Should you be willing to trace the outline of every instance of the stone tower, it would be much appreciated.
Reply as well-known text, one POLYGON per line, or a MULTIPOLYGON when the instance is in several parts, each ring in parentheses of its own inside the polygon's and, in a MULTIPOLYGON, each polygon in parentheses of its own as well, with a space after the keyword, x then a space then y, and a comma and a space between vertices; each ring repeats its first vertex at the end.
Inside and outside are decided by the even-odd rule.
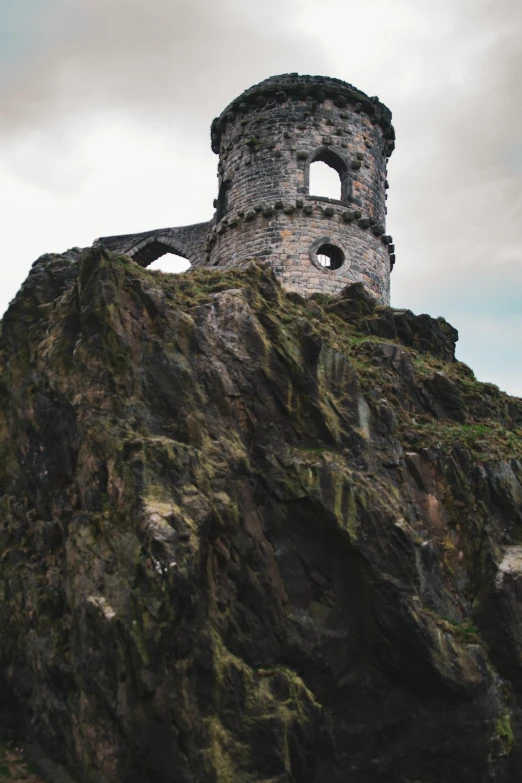
POLYGON ((394 133, 390 111, 375 97, 371 98, 349 84, 334 78, 288 74, 269 78, 242 93, 213 121, 211 131, 212 150, 219 155, 218 174, 219 184, 214 217, 206 223, 97 240, 98 245, 129 255, 144 267, 169 251, 188 259, 194 267, 230 268, 247 259, 256 258, 270 263, 284 286, 305 296, 315 292, 338 293, 347 283, 361 281, 382 303, 389 303, 390 272, 395 260, 394 248, 385 230, 386 200, 386 162, 394 148, 394 133), (310 167, 319 160, 337 171, 340 182, 340 199, 334 200, 309 193, 310 167))

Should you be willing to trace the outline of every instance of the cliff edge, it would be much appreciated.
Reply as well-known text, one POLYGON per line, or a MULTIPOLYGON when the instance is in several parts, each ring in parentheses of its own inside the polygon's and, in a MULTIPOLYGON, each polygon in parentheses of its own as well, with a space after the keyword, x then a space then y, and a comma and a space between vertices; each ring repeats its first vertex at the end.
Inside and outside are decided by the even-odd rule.
POLYGON ((226 272, 203 270, 176 276, 145 270, 126 257, 90 248, 40 258, 2 321, 0 341, 0 736, 25 745, 43 778, 83 783, 514 783, 522 777, 522 402, 476 380, 471 370, 454 358, 457 333, 446 321, 378 305, 357 283, 336 296, 316 295, 307 300, 281 289, 270 269, 254 263, 226 272))

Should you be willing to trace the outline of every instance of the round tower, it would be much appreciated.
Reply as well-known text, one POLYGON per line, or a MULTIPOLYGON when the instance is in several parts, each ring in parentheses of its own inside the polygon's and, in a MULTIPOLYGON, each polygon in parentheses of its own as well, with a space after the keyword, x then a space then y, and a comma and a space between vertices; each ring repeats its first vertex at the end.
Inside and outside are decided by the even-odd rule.
POLYGON ((214 219, 207 237, 205 265, 228 268, 245 259, 258 258, 270 262, 284 286, 305 296, 315 292, 338 293, 347 283, 360 281, 383 303, 389 303, 390 272, 395 259, 385 227, 386 203, 386 162, 394 147, 394 132, 391 122, 391 113, 376 97, 370 98, 350 84, 333 78, 287 74, 270 78, 247 90, 234 100, 211 125, 212 150, 219 154, 219 191, 214 219), (320 197, 310 192, 310 166, 317 161, 325 163, 337 172, 340 182, 339 200, 320 197))
POLYGON ((257 258, 270 262, 284 286, 305 296, 319 291, 334 295, 350 282, 362 282, 378 300, 388 305, 390 272, 395 260, 394 247, 385 229, 386 201, 386 163, 395 145, 390 111, 375 97, 371 98, 349 84, 334 78, 288 74, 269 78, 239 95, 211 125, 212 150, 219 154, 219 190, 214 217, 210 221, 188 226, 157 229, 136 234, 100 238, 96 244, 130 256, 144 267, 170 251, 188 259, 194 267, 230 268, 247 259, 257 258), (310 192, 310 168, 320 161, 335 170, 339 179, 339 199, 326 198, 310 192))

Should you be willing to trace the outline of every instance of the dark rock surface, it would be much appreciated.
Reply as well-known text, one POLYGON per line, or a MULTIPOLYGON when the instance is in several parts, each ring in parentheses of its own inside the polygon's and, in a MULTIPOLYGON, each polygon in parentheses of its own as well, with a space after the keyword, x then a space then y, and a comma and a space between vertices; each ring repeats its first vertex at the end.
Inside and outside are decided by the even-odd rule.
POLYGON ((355 284, 335 298, 319 295, 310 300, 282 291, 269 269, 251 264, 227 273, 202 271, 176 276, 147 271, 127 259, 97 249, 41 258, 3 319, 0 343, 0 710, 1 732, 27 742, 43 776, 89 783, 511 783, 522 780, 522 545, 522 402, 476 381, 471 371, 453 358, 457 333, 443 320, 380 306, 355 284))

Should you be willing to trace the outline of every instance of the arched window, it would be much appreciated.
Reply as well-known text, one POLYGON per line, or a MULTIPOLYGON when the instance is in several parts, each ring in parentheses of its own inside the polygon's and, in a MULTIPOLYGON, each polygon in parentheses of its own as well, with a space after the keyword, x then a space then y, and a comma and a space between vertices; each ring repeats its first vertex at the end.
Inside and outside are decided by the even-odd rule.
POLYGON ((309 187, 308 191, 311 196, 327 197, 335 200, 346 201, 348 197, 350 184, 347 164, 343 159, 329 148, 323 148, 314 153, 310 162, 308 178, 309 187))
POLYGON ((337 172, 322 161, 315 161, 310 166, 310 184, 309 191, 311 195, 325 197, 337 200, 341 200, 341 181, 337 172))
POLYGON ((344 254, 342 250, 336 246, 329 243, 325 243, 318 248, 316 252, 316 257, 319 264, 324 268, 332 271, 340 268, 344 262, 344 254))

